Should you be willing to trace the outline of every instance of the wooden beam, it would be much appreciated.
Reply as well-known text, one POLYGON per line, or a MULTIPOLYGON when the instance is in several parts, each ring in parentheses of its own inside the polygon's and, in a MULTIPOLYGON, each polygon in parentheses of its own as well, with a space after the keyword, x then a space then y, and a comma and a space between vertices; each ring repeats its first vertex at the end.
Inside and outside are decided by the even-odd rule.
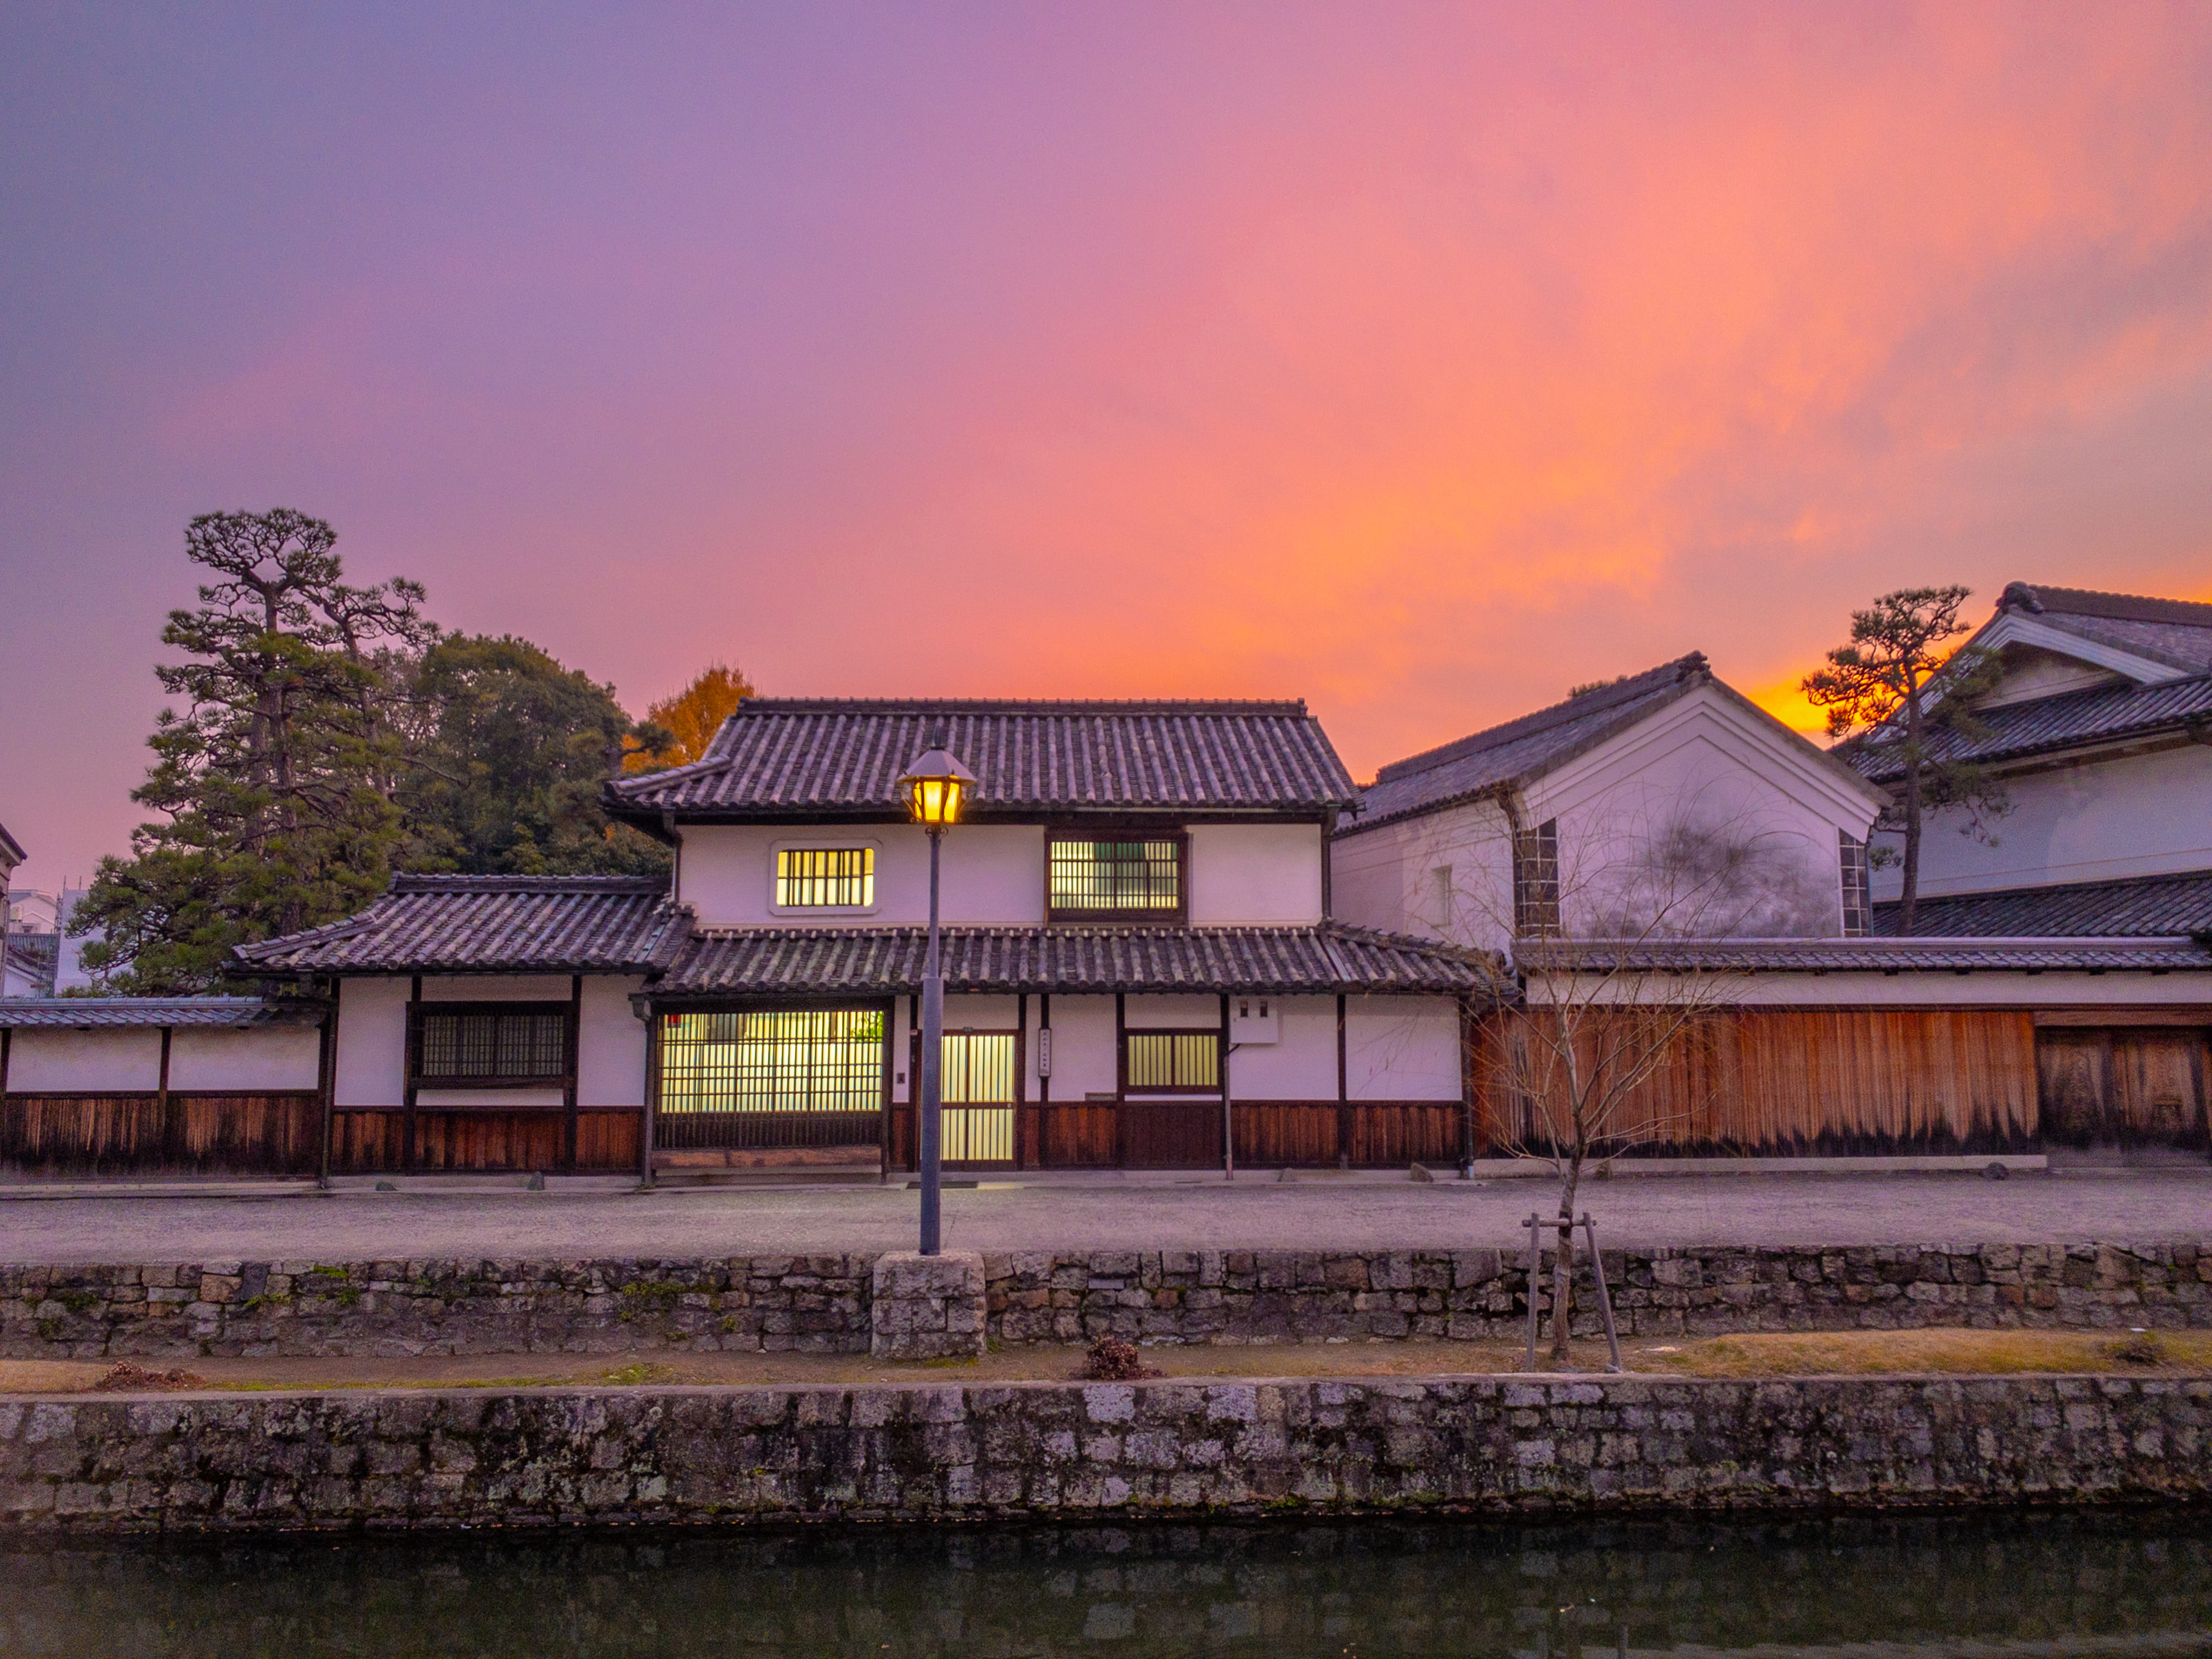
POLYGON ((564 1059, 566 1074, 563 1102, 564 1115, 562 1164, 568 1172, 574 1174, 578 1166, 579 1144, 580 1063, 583 976, 580 974, 571 975, 571 991, 564 1059))
POLYGON ((318 1165, 318 1188, 327 1191, 331 1180, 334 1121, 336 1059, 342 982, 333 981, 331 1002, 320 1027, 319 1049, 319 1143, 318 1165))
POLYGON ((417 1141, 417 1081, 421 1048, 422 975, 412 975, 405 1026, 404 1117, 400 1170, 404 1172, 412 1171, 416 1163, 417 1141))
POLYGON ((1337 1115, 1338 1160, 1340 1167, 1348 1164, 1353 1139, 1353 1115, 1348 1096, 1347 995, 1340 991, 1335 997, 1335 1026, 1337 1071, 1337 1115))

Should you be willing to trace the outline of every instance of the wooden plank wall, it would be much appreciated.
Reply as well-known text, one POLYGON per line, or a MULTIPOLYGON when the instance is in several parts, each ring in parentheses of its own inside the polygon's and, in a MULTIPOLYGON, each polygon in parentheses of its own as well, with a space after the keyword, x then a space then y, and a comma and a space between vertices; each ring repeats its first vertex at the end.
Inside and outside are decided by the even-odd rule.
POLYGON ((165 1100, 155 1092, 9 1094, 0 1104, 0 1164, 40 1175, 105 1175, 154 1172, 309 1175, 316 1170, 320 1134, 319 1097, 311 1091, 247 1094, 171 1091, 165 1100))
MULTIPOLYGON (((416 1113, 416 1172, 558 1172, 562 1170, 564 1113, 559 1109, 489 1111, 480 1109, 445 1111, 424 1109, 416 1113)), ((332 1123, 332 1169, 335 1173, 394 1173, 404 1169, 405 1114, 402 1109, 336 1111, 332 1123)), ((641 1113, 635 1109, 579 1111, 577 1173, 634 1173, 640 1161, 641 1113)))
MULTIPOLYGON (((1840 1008, 1731 1010, 1715 1014, 1675 1045, 1659 1070, 1632 1097, 1620 1117, 1624 1126, 1658 1125, 1653 1138, 1622 1150, 1628 1155, 1845 1156, 2027 1152, 2039 1144, 2033 1018, 2028 1012, 1840 1008)), ((1534 1113, 1516 1097, 1501 1057, 1507 1020, 1543 1018, 1540 1012, 1487 1020, 1476 1034, 1478 1139, 1486 1153, 1538 1138, 1534 1113)))

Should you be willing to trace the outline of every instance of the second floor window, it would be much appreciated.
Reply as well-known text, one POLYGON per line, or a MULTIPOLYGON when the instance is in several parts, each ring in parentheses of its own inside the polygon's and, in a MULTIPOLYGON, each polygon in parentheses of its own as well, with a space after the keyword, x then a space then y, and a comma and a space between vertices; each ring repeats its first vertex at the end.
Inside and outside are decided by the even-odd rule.
POLYGON ((868 908, 873 906, 873 848, 780 848, 776 854, 775 902, 779 908, 868 908))
POLYGON ((1054 836, 1048 843, 1049 909, 1054 920, 1080 919, 1122 921, 1171 921, 1180 918, 1184 908, 1183 841, 1181 836, 1118 839, 1078 839, 1054 836))
POLYGON ((1525 938, 1554 936, 1561 931, 1560 900, 1557 823, 1553 818, 1529 830, 1513 832, 1513 882, 1516 936, 1525 938))
POLYGON ((1840 881, 1844 936, 1865 937, 1871 933, 1871 910, 1867 843, 1840 830, 1838 833, 1840 881))

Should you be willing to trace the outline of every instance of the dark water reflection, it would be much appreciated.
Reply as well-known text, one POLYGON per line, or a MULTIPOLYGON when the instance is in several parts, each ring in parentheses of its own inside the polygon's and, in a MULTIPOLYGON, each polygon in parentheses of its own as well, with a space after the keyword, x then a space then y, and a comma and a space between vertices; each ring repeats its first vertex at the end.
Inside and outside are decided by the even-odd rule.
POLYGON ((562 1659, 760 1656, 1262 1656, 1796 1654, 1907 1656, 2212 1656, 2212 1512, 1822 1522, 1789 1523, 1334 1524, 803 1534, 460 1534, 170 1542, 12 1541, 0 1547, 0 1652, 10 1656, 561 1656, 562 1659))

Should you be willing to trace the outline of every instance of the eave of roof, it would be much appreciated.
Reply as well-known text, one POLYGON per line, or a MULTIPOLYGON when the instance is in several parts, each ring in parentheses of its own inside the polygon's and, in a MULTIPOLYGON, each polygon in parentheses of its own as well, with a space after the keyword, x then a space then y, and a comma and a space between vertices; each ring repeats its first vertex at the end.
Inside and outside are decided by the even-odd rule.
POLYGON ((25 850, 7 830, 4 824, 0 824, 0 864, 10 868, 23 862, 27 857, 25 850))
POLYGON ((685 821, 896 820, 904 817, 896 782, 906 765, 926 747, 950 748, 979 778, 971 811, 978 817, 1137 814, 1320 816, 1356 798, 1356 789, 1319 725, 1301 702, 1115 702, 746 699, 721 726, 702 760, 678 769, 612 781, 605 793, 609 811, 631 823, 658 826, 665 814, 685 821))
MULTIPOLYGON (((1962 761, 1993 764, 2169 735, 2194 734, 2212 721, 2212 674, 2199 674, 2147 684, 2105 685, 1985 709, 1976 716, 1991 732, 1986 739, 1967 740, 1943 730, 1930 734, 1925 744, 1930 758, 1937 762, 1962 761)), ((1889 762, 1888 745, 1862 737, 1838 746, 1835 753, 1870 781, 1882 783, 1902 777, 1902 766, 1889 762)))
POLYGON ((1382 767, 1361 797, 1357 818, 1340 825, 1335 832, 1341 837, 1483 798, 1502 789, 1520 787, 1589 750, 1711 679, 1704 654, 1694 652, 1650 670, 1382 767))
POLYGON ((688 931, 687 914, 668 902, 665 883, 657 879, 595 877, 487 877, 402 875, 362 913, 323 927, 237 948, 234 973, 243 975, 326 973, 465 973, 647 972, 664 963, 688 931))
MULTIPOLYGON (((2098 881, 1922 896, 1916 909, 1915 937, 2029 937, 2167 938, 2212 933, 2212 870, 2098 881)), ((1896 901, 1884 901, 1875 907, 1875 927, 1881 935, 1892 938, 1899 907, 1896 901)))
MULTIPOLYGON (((1400 936, 1328 924, 1311 927, 1145 928, 985 927, 942 930, 943 969, 948 989, 957 992, 1048 992, 1073 994, 1122 992, 1224 992, 1492 994, 1502 982, 1502 963, 1490 956, 1400 936)), ((899 995, 920 991, 927 948, 924 928, 746 928, 700 931, 650 990, 657 1001, 786 995, 899 995)))
POLYGON ((229 1029, 312 1024, 320 1020, 327 1005, 310 1000, 291 1000, 240 995, 172 998, 58 997, 0 999, 0 1027, 20 1029, 87 1030, 177 1028, 229 1029))
POLYGON ((2188 938, 1929 938, 1917 935, 1910 939, 1738 939, 1547 943, 1534 963, 1522 962, 1522 974, 1629 972, 1791 973, 2018 972, 2139 970, 2156 974, 2212 971, 2212 949, 2188 938))

